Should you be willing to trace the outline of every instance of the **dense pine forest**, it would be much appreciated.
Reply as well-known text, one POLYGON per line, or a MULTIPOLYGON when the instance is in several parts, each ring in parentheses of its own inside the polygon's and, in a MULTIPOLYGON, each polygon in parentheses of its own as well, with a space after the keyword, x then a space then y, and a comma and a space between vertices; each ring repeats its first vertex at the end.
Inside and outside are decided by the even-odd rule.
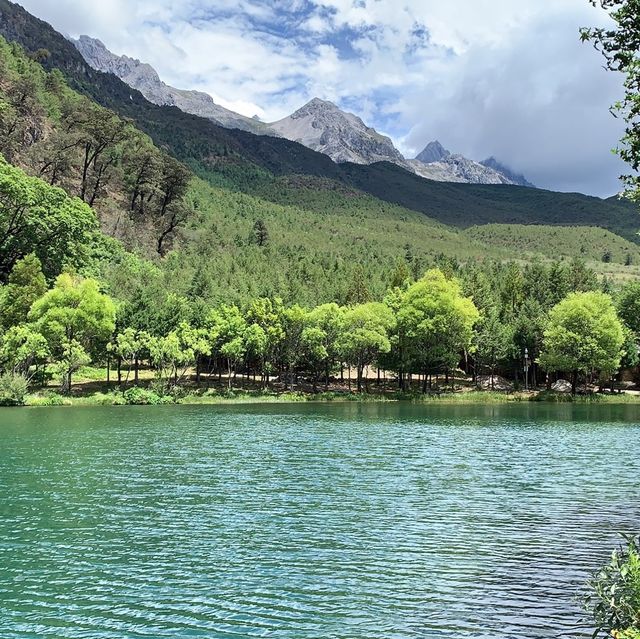
POLYGON ((291 142, 223 129, 170 107, 155 107, 111 76, 88 70, 73 47, 48 26, 2 0, 3 34, 21 43, 0 40, 0 388, 1 402, 21 404, 31 389, 59 386, 63 393, 79 392, 73 381, 93 369, 94 379, 116 384, 129 402, 173 400, 189 389, 246 385, 259 389, 368 391, 393 388, 399 393, 430 393, 463 378, 493 387, 497 374, 523 386, 525 357, 534 388, 567 377, 574 393, 586 383, 608 385, 621 370, 637 366, 640 249, 636 233, 640 223, 632 203, 513 187, 489 187, 431 183, 390 165, 335 165, 327 158, 291 142))

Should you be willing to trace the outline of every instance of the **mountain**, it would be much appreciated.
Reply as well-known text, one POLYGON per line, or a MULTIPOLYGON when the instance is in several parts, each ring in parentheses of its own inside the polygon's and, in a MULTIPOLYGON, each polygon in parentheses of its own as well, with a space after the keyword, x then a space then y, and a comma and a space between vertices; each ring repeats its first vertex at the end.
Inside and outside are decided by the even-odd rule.
POLYGON ((503 164, 501 163, 492 156, 492 157, 482 161, 481 164, 500 173, 509 179, 512 184, 533 188, 537 188, 521 174, 516 173, 503 164))
MULTIPOLYGON (((33 53, 46 48, 48 55, 39 57, 47 70, 58 68, 72 88, 131 121, 151 138, 155 144, 189 166, 209 184, 258 197, 275 203, 289 205, 293 202, 321 217, 329 210, 335 193, 368 194, 385 203, 397 205, 452 226, 462 228, 491 223, 595 226, 607 229, 637 243, 640 220, 634 203, 506 185, 488 185, 445 183, 425 180, 390 162, 379 162, 369 166, 352 163, 335 164, 330 158, 284 138, 257 135, 237 129, 226 129, 207 119, 188 114, 174 107, 155 105, 114 75, 95 71, 71 43, 49 25, 8 0, 0 0, 0 35, 33 53), (302 201, 300 184, 305 185, 307 194, 302 201)), ((376 204, 371 203, 370 215, 375 215, 376 204)))
POLYGON ((85 60, 92 68, 102 72, 114 74, 131 87, 140 91, 148 101, 158 105, 175 106, 187 113, 207 118, 226 128, 235 128, 259 134, 278 135, 257 119, 241 115, 216 104, 210 95, 199 91, 178 89, 163 83, 156 70, 150 65, 125 55, 119 56, 112 53, 100 40, 83 35, 79 39, 71 41, 85 60))
POLYGON ((453 154, 442 146, 438 140, 429 143, 417 157, 409 162, 414 172, 422 177, 436 181, 475 184, 503 184, 534 187, 521 175, 516 174, 493 158, 480 162, 469 159, 460 154, 453 154))
POLYGON ((415 159, 425 164, 428 164, 440 161, 451 155, 450 151, 446 150, 438 140, 429 143, 425 148, 415 159))
POLYGON ((492 158, 481 163, 484 167, 459 155, 453 155, 437 141, 431 142, 415 159, 420 163, 405 160, 389 138, 369 127, 356 115, 342 111, 333 103, 316 98, 288 117, 269 125, 256 118, 248 118, 216 104, 210 95, 199 91, 178 89, 164 83, 152 66, 125 55, 119 56, 111 52, 100 40, 83 35, 71 41, 88 64, 94 69, 115 75, 131 87, 140 91, 148 101, 161 106, 174 106, 187 113, 207 118, 226 128, 235 128, 261 135, 281 136, 327 155, 336 162, 353 162, 359 164, 371 164, 381 161, 390 161, 425 178, 438 181, 486 184, 510 184, 533 186, 523 176, 515 174, 492 158))
POLYGON ((287 139, 298 142, 314 150, 325 154, 338 163, 350 162, 358 164, 371 164, 376 162, 387 161, 406 167, 406 163, 402 155, 394 146, 390 138, 380 134, 374 129, 369 127, 356 115, 342 111, 334 103, 315 98, 291 115, 269 126, 287 139))
POLYGON ((416 174, 424 178, 441 182, 494 185, 499 184, 514 184, 510 179, 501 173, 458 154, 451 154, 438 161, 427 163, 417 160, 409 161, 416 174))

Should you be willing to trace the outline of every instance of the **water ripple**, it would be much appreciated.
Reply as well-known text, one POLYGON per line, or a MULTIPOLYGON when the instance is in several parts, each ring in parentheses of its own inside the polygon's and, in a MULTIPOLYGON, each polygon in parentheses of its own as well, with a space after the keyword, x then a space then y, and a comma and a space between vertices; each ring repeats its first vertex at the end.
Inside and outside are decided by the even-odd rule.
POLYGON ((339 405, 237 408, 146 408, 0 411, 0 635, 1 639, 70 638, 105 639, 178 637, 312 639, 521 638, 588 637, 577 599, 589 574, 607 558, 619 532, 640 528, 640 425, 636 407, 439 407, 339 405))

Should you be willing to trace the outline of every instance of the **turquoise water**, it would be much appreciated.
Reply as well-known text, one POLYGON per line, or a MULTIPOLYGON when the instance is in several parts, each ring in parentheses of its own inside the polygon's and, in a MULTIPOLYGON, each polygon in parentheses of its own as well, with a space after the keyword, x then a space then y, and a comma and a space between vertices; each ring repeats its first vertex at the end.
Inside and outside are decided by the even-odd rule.
POLYGON ((589 574, 606 560, 620 532, 640 529, 640 410, 636 406, 608 407, 520 405, 468 407, 338 404, 231 407, 60 408, 0 410, 0 635, 1 639, 48 637, 105 639, 179 637, 235 638, 272 636, 279 639, 538 638, 582 636, 586 631, 577 599, 589 574))

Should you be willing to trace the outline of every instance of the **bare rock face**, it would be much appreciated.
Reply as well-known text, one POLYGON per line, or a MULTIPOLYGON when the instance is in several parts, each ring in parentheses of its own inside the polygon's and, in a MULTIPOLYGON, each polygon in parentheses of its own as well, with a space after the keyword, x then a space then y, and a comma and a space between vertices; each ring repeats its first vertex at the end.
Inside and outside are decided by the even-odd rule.
POLYGON ((441 145, 437 140, 428 144, 422 152, 413 160, 408 161, 414 172, 422 177, 436 181, 477 184, 502 184, 526 186, 533 186, 523 176, 516 174, 493 158, 480 163, 469 159, 459 154, 452 154, 441 145))
POLYGON ((389 138, 380 134, 374 129, 369 127, 356 115, 342 111, 333 103, 315 98, 291 115, 269 126, 285 138, 298 142, 312 149, 330 156, 336 163, 349 162, 360 164, 370 164, 382 161, 392 162, 409 169, 408 164, 389 138))
POLYGON ((187 113, 207 118, 225 128, 237 128, 257 134, 284 137, 327 155, 339 163, 370 164, 385 161, 393 163, 424 178, 438 181, 480 184, 513 184, 532 186, 524 177, 513 172, 493 158, 480 163, 449 152, 437 141, 432 142, 413 160, 406 160, 388 137, 367 126, 358 116, 341 110, 333 103, 315 98, 291 115, 275 123, 267 124, 255 117, 249 118, 216 104, 210 95, 198 91, 178 89, 164 83, 154 68, 131 57, 115 55, 99 40, 84 36, 72 42, 90 66, 102 72, 114 74, 130 86, 140 91, 149 101, 159 105, 174 106, 187 113))
POLYGON ((197 91, 177 89, 164 83, 154 68, 133 58, 126 56, 118 56, 109 51, 101 41, 82 35, 78 40, 71 40, 87 63, 94 69, 115 75, 133 88, 139 90, 147 100, 158 105, 174 106, 187 113, 207 118, 226 128, 236 128, 259 134, 276 135, 268 126, 256 119, 243 116, 216 104, 210 95, 197 91))
POLYGON ((452 154, 444 148, 438 140, 434 141, 429 143, 425 148, 415 159, 425 164, 429 164, 443 160, 452 154))

